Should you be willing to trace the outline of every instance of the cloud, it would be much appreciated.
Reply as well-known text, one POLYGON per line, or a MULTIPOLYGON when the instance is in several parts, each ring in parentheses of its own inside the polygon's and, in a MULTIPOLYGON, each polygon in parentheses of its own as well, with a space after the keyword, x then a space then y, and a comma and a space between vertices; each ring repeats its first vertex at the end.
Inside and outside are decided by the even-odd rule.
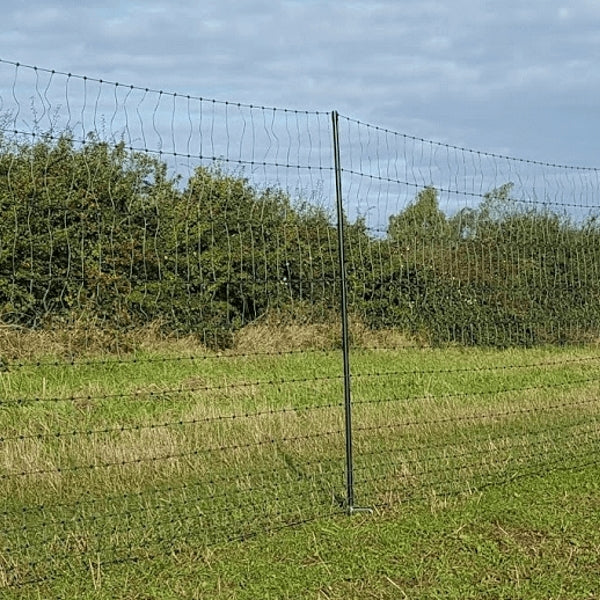
POLYGON ((476 0, 401 2, 394 0, 350 1, 322 0, 227 0, 193 3, 182 0, 163 1, 83 3, 73 0, 20 2, 5 0, 3 30, 0 34, 0 57, 149 87, 260 104, 327 110, 333 108, 400 130, 419 122, 427 134, 439 131, 444 118, 449 134, 461 133, 461 143, 504 144, 503 131, 512 127, 506 106, 536 118, 540 106, 576 105, 578 95, 589 109, 589 99, 600 93, 600 78, 595 67, 600 57, 600 5, 592 0, 541 0, 496 2, 476 0), (484 139, 479 121, 472 116, 487 114, 490 122, 484 139))

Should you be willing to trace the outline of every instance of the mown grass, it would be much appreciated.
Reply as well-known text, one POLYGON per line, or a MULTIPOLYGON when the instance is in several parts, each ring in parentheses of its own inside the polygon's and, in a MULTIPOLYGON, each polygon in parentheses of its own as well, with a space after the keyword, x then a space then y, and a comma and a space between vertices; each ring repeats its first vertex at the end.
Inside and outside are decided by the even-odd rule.
POLYGON ((599 596, 598 478, 600 350, 596 347, 493 350, 452 348, 356 349, 352 353, 356 503, 373 509, 373 514, 345 515, 341 354, 336 350, 268 353, 244 352, 215 354, 189 346, 144 347, 131 354, 89 356, 67 365, 60 354, 36 353, 12 360, 0 375, 0 485, 2 497, 0 536, 0 596, 8 598, 403 598, 587 598, 599 596))

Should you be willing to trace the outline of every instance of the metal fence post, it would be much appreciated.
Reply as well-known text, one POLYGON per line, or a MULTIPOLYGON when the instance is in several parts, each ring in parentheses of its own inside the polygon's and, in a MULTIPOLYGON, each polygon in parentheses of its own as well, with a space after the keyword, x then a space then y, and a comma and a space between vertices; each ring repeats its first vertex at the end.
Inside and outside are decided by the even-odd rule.
POLYGON ((344 216, 343 210, 342 185, 340 151, 338 122, 339 120, 337 111, 332 111, 333 150, 334 156, 337 215, 338 253, 340 276, 340 304, 342 324, 342 340, 344 389, 345 436, 346 456, 346 506, 349 515, 354 511, 354 494, 352 428, 351 381, 349 349, 348 313, 345 253, 344 216))

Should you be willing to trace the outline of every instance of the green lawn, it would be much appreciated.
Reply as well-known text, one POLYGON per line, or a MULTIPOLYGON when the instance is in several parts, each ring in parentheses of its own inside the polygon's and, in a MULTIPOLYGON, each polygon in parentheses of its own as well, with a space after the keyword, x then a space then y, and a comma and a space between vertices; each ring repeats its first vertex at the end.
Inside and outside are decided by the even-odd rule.
POLYGON ((460 349, 356 350, 352 352, 355 502, 374 511, 346 516, 344 504, 344 423, 340 352, 328 351, 239 356, 148 352, 66 364, 47 356, 37 363, 12 361, 0 376, 0 495, 0 598, 592 598, 600 596, 599 459, 600 348, 502 350, 460 349))

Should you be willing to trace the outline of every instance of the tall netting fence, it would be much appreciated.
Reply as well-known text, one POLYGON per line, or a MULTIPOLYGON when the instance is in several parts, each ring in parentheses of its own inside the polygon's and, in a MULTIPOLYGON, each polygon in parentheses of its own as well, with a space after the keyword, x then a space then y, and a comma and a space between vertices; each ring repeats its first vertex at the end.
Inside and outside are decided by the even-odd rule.
POLYGON ((0 322, 1 326, 0 493, 3 499, 0 532, 0 587, 32 591, 92 562, 103 570, 122 563, 198 551, 207 545, 238 539, 337 512, 343 490, 342 390, 337 309, 339 273, 332 190, 330 115, 230 103, 119 84, 0 61, 0 322))
POLYGON ((599 171, 514 159, 410 137, 333 114, 247 105, 120 84, 0 61, 0 495, 0 588, 13 594, 50 597, 56 580, 133 562, 200 553, 207 547, 366 506, 376 508, 454 496, 561 469, 578 469, 597 460, 600 287, 599 171), (341 297, 345 282, 348 293, 350 379, 344 375, 341 297), (345 269, 339 267, 337 183, 343 194, 345 269), (354 458, 351 478, 346 471, 350 436, 354 458), (353 428, 347 417, 349 385, 353 428), (339 149, 341 165, 334 167, 334 148, 339 149))
POLYGON ((543 163, 490 154, 416 138, 340 117, 340 140, 344 195, 350 223, 346 246, 350 313, 357 327, 369 333, 351 339, 355 488, 359 505, 383 506, 462 494, 559 469, 575 469, 596 461, 599 441, 598 417, 600 302, 599 170, 543 163))

